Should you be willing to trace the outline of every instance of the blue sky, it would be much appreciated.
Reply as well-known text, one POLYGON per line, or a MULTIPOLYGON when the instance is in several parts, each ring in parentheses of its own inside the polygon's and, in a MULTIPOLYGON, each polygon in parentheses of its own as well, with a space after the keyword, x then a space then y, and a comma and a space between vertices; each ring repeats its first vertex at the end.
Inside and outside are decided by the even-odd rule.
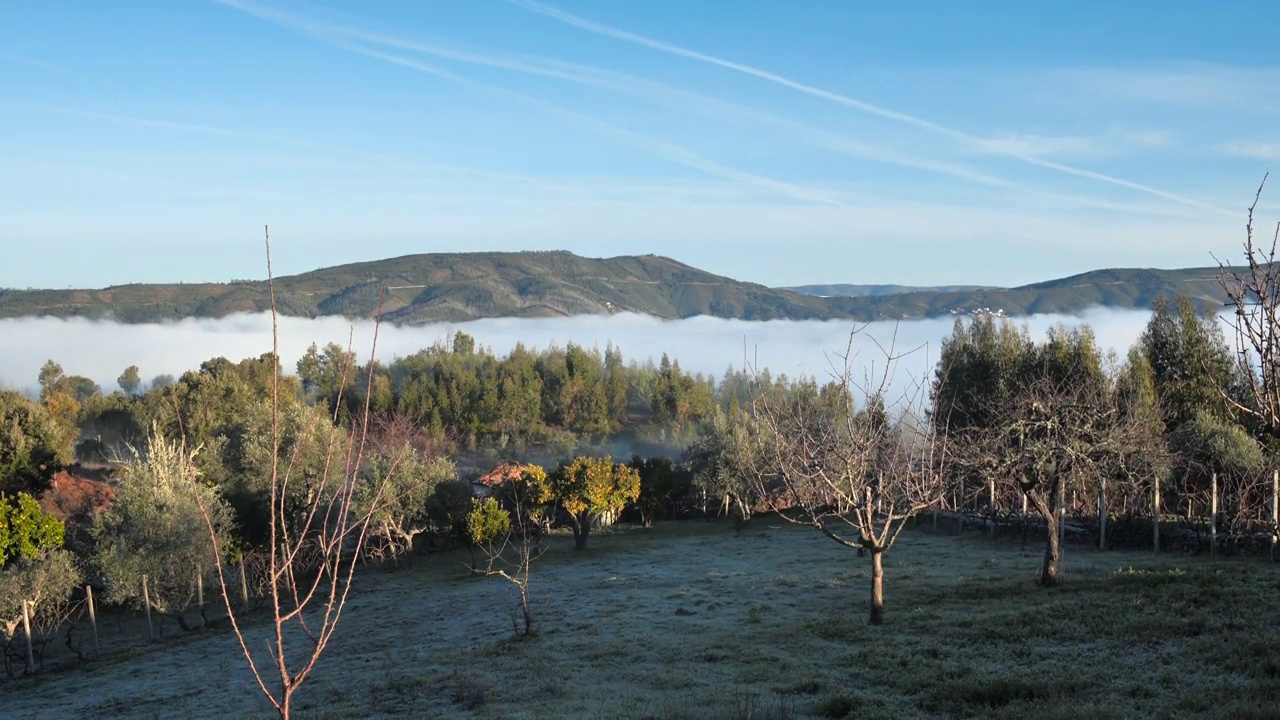
MULTIPOLYGON (((7 3, 0 40, 0 287, 56 287, 263 277, 261 226, 271 224, 276 272, 292 273, 332 264, 431 251, 566 249, 593 257, 656 252, 725 275, 773 285, 819 282, 1020 284, 1106 266, 1203 266, 1239 255, 1246 209, 1262 176, 1280 162, 1280 47, 1271 36, 1280 19, 1280 4, 1251 2, 920 2, 898 5, 847 0, 743 1, 431 0, 384 2, 260 0, 125 0, 110 2, 7 3)), ((1264 194, 1263 221, 1280 216, 1264 194)))

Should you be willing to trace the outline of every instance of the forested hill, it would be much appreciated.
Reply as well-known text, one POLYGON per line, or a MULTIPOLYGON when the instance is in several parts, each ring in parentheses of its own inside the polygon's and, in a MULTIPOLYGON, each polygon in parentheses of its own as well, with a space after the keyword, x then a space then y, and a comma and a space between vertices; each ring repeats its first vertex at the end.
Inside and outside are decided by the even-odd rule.
MULTIPOLYGON (((376 314, 382 289, 389 288, 383 316, 393 323, 410 324, 498 317, 545 317, 632 312, 663 318, 682 318, 703 315, 751 320, 788 319, 905 319, 935 317, 987 308, 1011 315, 1078 312, 1097 305, 1128 309, 1148 309, 1156 297, 1184 292, 1202 305, 1219 305, 1226 298, 1217 281, 1218 268, 1162 269, 1108 269, 1015 288, 910 288, 902 286, 821 286, 841 290, 830 297, 732 280, 656 255, 593 259, 562 251, 425 254, 337 266, 276 279, 277 305, 283 314, 308 317, 327 316, 370 318, 376 314)), ((93 290, 0 290, 0 317, 42 316, 108 318, 129 322, 148 322, 269 310, 271 300, 265 280, 199 284, 133 284, 93 290)))
MULTIPOLYGON (((702 315, 759 320, 784 318, 805 319, 831 316, 823 300, 714 275, 663 257, 652 255, 591 259, 560 251, 544 252, 422 254, 332 267, 276 279, 277 304, 283 314, 311 317, 327 314, 366 319, 376 315, 381 289, 390 287, 383 317, 395 323, 413 324, 493 317, 546 317, 624 312, 643 313, 666 319, 702 315)), ((40 315, 110 317, 131 323, 269 310, 270 298, 266 281, 220 284, 135 284, 96 290, 0 291, 0 317, 40 315)))
POLYGON ((1157 298, 1186 294, 1200 308, 1220 308, 1228 299, 1219 281, 1220 267, 1202 267, 1181 269, 1102 269, 1058 279, 1016 287, 947 291, 932 290, 894 293, 875 296, 826 298, 834 314, 866 319, 937 317, 980 309, 1003 310, 1006 315, 1019 316, 1046 313, 1077 313, 1092 307, 1149 310, 1157 298))
POLYGON ((965 285, 941 286, 914 286, 891 284, 819 284, 778 288, 816 297, 857 297, 880 296, 914 292, 966 292, 980 290, 1005 289, 1000 287, 965 285))

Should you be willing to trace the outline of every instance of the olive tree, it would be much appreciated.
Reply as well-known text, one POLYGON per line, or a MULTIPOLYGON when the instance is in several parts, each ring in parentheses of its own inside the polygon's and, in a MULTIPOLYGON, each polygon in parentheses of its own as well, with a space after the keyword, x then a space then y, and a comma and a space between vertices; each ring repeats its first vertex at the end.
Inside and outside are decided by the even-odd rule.
POLYGON ((404 443, 396 447, 387 447, 371 453, 367 470, 361 475, 355 509, 358 513, 372 502, 379 491, 383 495, 372 511, 366 546, 394 557, 412 551, 416 537, 430 531, 443 529, 431 503, 440 484, 457 481, 457 467, 448 457, 425 458, 410 444, 404 443))
POLYGON ((154 425, 144 451, 131 447, 132 457, 121 463, 115 502, 100 515, 92 531, 97 550, 94 561, 107 584, 106 600, 140 606, 147 601, 151 610, 174 619, 185 630, 191 628, 184 615, 197 601, 196 577, 215 570, 218 562, 213 541, 205 531, 204 513, 210 515, 218 544, 229 545, 232 539, 232 512, 216 488, 201 482, 194 458, 200 449, 188 449, 161 434, 154 425))
POLYGON ((0 569, 0 631, 3 635, 6 664, 10 655, 9 648, 14 641, 23 621, 23 606, 25 601, 29 621, 33 629, 33 639, 39 637, 42 645, 48 633, 60 627, 72 613, 75 605, 72 601, 73 594, 84 579, 72 553, 59 548, 49 548, 31 556, 18 559, 0 569))
POLYGON ((685 461, 693 473, 693 483, 705 498, 718 498, 727 513, 731 505, 736 510, 738 523, 750 520, 753 505, 759 497, 751 476, 765 450, 764 445, 768 435, 754 418, 744 411, 726 412, 717 407, 698 427, 697 434, 684 453, 685 461))

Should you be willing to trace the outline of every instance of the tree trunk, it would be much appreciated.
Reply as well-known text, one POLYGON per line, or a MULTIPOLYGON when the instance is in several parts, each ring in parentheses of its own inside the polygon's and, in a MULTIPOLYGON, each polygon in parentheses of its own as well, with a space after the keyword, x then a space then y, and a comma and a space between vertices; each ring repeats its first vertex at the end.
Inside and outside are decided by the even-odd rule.
POLYGON ((528 636, 532 634, 533 621, 530 602, 527 585, 527 577, 525 581, 518 584, 520 593, 523 618, 523 635, 528 636))
POLYGON ((882 549, 872 547, 872 584, 870 618, 870 624, 875 625, 882 624, 884 611, 882 549))
POLYGON ((1061 508, 1053 507, 1050 503, 1050 498, 1061 498, 1060 489, 1052 486, 1046 489, 1029 491, 1024 495, 1046 522, 1046 549, 1039 584, 1044 587, 1053 587, 1060 583, 1059 570, 1062 536, 1062 521, 1061 508))
POLYGON ((183 631, 191 631, 193 627, 185 618, 183 612, 174 612, 170 613, 161 613, 166 614, 173 618, 183 631))
POLYGON ((573 527, 575 546, 575 550, 581 550, 585 548, 591 525, 591 519, 589 515, 583 514, 583 516, 574 518, 573 527))
POLYGON ((1060 583, 1059 570, 1059 565, 1061 554, 1061 547, 1059 531, 1060 519, 1056 513, 1046 514, 1047 532, 1047 546, 1041 573, 1040 582, 1041 587, 1054 587, 1060 583))

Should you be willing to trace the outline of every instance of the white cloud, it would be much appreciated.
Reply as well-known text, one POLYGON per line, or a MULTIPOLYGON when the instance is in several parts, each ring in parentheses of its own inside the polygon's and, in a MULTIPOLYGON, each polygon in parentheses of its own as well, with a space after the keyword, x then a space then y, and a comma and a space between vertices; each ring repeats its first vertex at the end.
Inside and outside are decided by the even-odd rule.
MULTIPOLYGON (((742 367, 745 354, 775 374, 827 377, 836 353, 844 352, 854 322, 785 321, 751 322, 702 317, 672 322, 634 314, 547 319, 495 319, 414 327, 382 326, 377 357, 384 360, 418 351, 462 329, 502 356, 518 342, 536 348, 572 343, 603 348, 612 341, 628 360, 659 359, 664 351, 688 370, 719 376, 730 366, 742 367)), ((7 351, 0 358, 0 384, 32 391, 41 365, 52 357, 69 373, 88 376, 109 390, 124 367, 137 363, 145 379, 160 374, 178 375, 213 357, 222 356, 235 361, 271 352, 270 315, 256 314, 158 324, 124 324, 77 319, 29 318, 0 320, 0 336, 6 337, 7 351)), ((883 372, 884 356, 871 339, 900 351, 916 349, 898 365, 892 384, 896 394, 906 393, 914 381, 929 382, 941 341, 953 329, 951 318, 869 325, 855 343, 857 378, 866 370, 883 372)), ((310 319, 281 317, 281 358, 290 373, 310 342, 346 344, 354 329, 354 347, 361 358, 368 358, 373 327, 370 321, 351 323, 339 318, 310 319)), ((1145 326, 1150 313, 1099 308, 1078 316, 1038 315, 1022 319, 1038 339, 1055 323, 1090 323, 1102 347, 1123 354, 1145 326)))
POLYGON ((987 139, 982 139, 973 143, 974 151, 985 154, 1006 155, 1032 155, 1046 157, 1077 157, 1109 154, 1109 150, 1100 138, 1061 136, 1047 136, 1032 134, 1008 133, 987 139))
POLYGON ((997 155, 1030 155, 1049 158, 1073 158, 1077 159, 1113 157, 1140 148, 1166 147, 1172 144, 1176 136, 1171 130, 1145 130, 1141 131, 1118 131, 1092 136, 1055 136, 1024 133, 1003 133, 975 142, 973 148, 978 153, 997 155))
POLYGON ((1248 108, 1254 111, 1273 112, 1280 108, 1280 69, 1230 66, 1198 62, 1178 62, 1145 67, 1125 68, 1078 68, 1052 71, 1045 80, 1054 93, 1065 90, 1129 102, 1181 105, 1203 108, 1227 106, 1248 108))
POLYGON ((1236 157, 1271 161, 1280 160, 1280 143, 1268 142, 1239 142, 1226 144, 1222 149, 1226 154, 1236 157))

